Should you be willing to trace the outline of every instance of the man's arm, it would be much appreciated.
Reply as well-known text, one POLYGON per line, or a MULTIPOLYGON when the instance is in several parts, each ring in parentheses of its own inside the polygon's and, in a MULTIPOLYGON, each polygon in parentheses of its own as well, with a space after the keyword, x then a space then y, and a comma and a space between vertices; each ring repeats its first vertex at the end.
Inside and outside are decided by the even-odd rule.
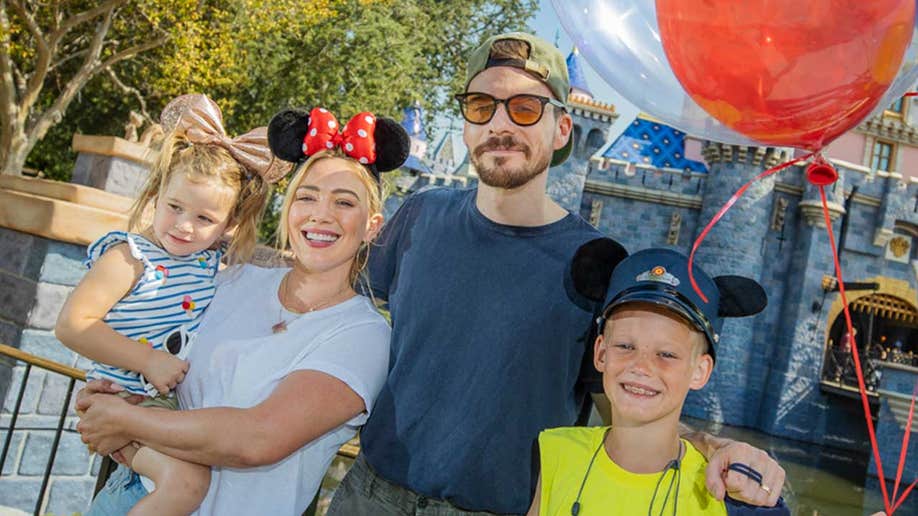
POLYGON ((704 432, 695 431, 680 422, 680 434, 697 448, 708 461, 706 473, 706 484, 709 491, 717 500, 723 500, 727 496, 735 500, 752 505, 770 507, 775 506, 778 502, 785 481, 785 470, 764 451, 744 443, 725 438, 720 438, 704 432), (761 483, 746 475, 730 469, 729 466, 736 463, 745 465, 759 473, 762 477, 761 483))

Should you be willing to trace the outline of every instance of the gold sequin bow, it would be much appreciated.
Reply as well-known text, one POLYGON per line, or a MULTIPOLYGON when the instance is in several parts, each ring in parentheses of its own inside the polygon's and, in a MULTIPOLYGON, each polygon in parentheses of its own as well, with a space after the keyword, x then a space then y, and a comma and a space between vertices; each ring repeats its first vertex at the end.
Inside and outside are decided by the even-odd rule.
POLYGON ((223 127, 222 112, 213 100, 203 94, 186 94, 173 99, 161 113, 160 122, 165 132, 169 132, 174 129, 181 131, 190 142, 197 144, 210 144, 217 145, 227 150, 248 172, 258 174, 269 183, 275 183, 290 171, 291 164, 275 158, 269 148, 266 127, 259 127, 234 138, 229 138, 223 127))

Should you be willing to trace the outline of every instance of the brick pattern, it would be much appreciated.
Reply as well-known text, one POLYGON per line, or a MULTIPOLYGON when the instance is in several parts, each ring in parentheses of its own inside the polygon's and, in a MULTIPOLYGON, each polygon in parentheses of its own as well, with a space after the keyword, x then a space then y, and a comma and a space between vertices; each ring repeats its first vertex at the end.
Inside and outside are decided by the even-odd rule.
MULTIPOLYGON (((71 366, 85 366, 85 361, 61 344, 53 335, 53 327, 63 301, 84 273, 82 262, 86 248, 0 228, 0 342, 17 347, 29 353, 71 366)), ((30 373, 20 408, 20 413, 0 481, 0 513, 9 508, 32 513, 38 497, 42 477, 51 452, 54 434, 69 382, 67 378, 33 367, 30 373)), ((90 455, 74 430, 76 419, 71 402, 52 470, 46 497, 41 507, 42 513, 69 514, 84 512, 88 507, 100 461, 98 457, 90 455)), ((0 412, 0 426, 8 427, 26 368, 21 363, 11 368, 0 362, 0 395, 3 402, 0 412)), ((0 431, 0 441, 5 438, 6 431, 0 431)), ((75 390, 83 384, 78 381, 75 390)))

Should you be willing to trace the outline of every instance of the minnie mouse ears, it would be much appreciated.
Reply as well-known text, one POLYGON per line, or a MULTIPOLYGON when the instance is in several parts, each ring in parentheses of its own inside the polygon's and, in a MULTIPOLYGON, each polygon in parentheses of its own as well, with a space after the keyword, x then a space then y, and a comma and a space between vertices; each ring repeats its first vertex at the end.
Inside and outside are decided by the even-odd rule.
POLYGON ((367 112, 357 114, 346 124, 340 134, 338 122, 332 114, 323 108, 315 108, 309 112, 302 109, 287 109, 275 114, 268 126, 268 141, 274 155, 285 161, 299 162, 320 151, 340 147, 346 155, 365 165, 378 178, 378 173, 398 169, 407 159, 410 149, 410 139, 404 128, 397 122, 388 118, 378 118, 367 112))

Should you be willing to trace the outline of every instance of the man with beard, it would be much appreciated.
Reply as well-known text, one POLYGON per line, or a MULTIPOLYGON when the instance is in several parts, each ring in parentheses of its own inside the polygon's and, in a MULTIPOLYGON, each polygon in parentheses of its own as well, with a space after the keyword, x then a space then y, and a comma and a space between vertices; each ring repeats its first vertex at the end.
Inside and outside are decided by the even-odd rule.
MULTIPOLYGON (((389 375, 361 435, 362 452, 338 489, 327 513, 333 516, 416 514, 526 513, 535 484, 531 449, 541 429, 574 424, 590 388, 602 392, 601 378, 592 365, 592 343, 584 340, 592 319, 593 305, 572 290, 568 265, 580 245, 603 236, 579 216, 566 211, 545 194, 548 169, 565 161, 571 150, 572 119, 564 106, 570 89, 565 59, 554 46, 529 34, 513 33, 492 37, 470 55, 465 92, 456 96, 465 119, 464 140, 481 181, 476 189, 432 189, 409 197, 386 226, 369 256, 369 283, 376 298, 387 302, 393 326, 389 375)), ((725 479, 732 497, 765 504, 769 494, 738 473, 721 476, 730 462, 744 462, 766 475, 769 486, 782 486, 785 473, 767 455, 744 444, 702 436, 697 446, 710 458, 712 493, 723 498, 725 479)), ((607 240, 613 251, 624 257, 624 250, 607 240)))

